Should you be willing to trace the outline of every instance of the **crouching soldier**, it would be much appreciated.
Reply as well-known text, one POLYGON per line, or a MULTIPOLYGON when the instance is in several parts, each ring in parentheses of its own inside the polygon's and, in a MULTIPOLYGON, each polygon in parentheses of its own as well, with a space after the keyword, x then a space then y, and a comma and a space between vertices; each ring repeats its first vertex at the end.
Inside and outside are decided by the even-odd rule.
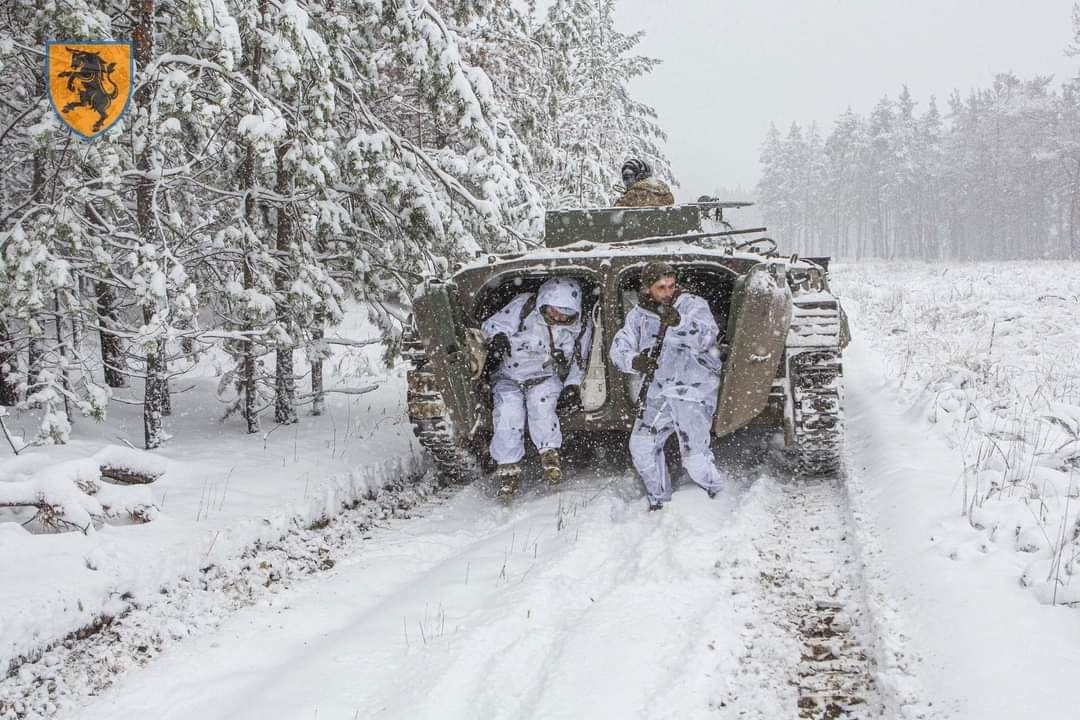
POLYGON ((664 453, 665 442, 674 431, 678 437, 683 468, 692 480, 713 497, 727 479, 717 468, 710 447, 712 423, 717 401, 721 366, 717 344, 719 329, 706 301, 698 296, 678 291, 675 269, 665 262, 652 262, 642 269, 640 302, 627 315, 624 325, 615 336, 610 352, 611 361, 623 372, 640 375, 649 386, 630 437, 629 448, 635 468, 646 489, 650 510, 657 510, 671 498, 672 490, 664 453), (659 354, 653 350, 659 344, 659 354))
POLYGON ((524 433, 527 424, 531 440, 540 453, 544 480, 550 484, 558 484, 562 477, 559 454, 562 442, 559 412, 574 412, 581 408, 579 387, 584 377, 592 335, 592 323, 582 316, 582 286, 576 279, 552 278, 543 283, 537 293, 521 293, 483 323, 482 331, 488 344, 488 363, 493 405, 493 435, 490 445, 490 454, 497 467, 496 473, 500 481, 499 498, 508 499, 516 493, 521 475, 520 462, 525 454, 524 433))

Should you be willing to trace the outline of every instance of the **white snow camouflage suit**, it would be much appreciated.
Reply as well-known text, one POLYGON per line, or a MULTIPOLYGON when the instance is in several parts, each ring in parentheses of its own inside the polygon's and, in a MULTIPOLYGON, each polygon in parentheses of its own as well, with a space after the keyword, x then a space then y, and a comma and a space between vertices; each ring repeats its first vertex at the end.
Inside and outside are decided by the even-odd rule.
MULTIPOLYGON (((706 301, 698 296, 682 292, 675 300, 674 306, 681 316, 680 324, 668 329, 655 373, 646 398, 645 412, 636 422, 631 433, 629 447, 634 465, 646 488, 650 504, 667 502, 671 498, 672 488, 662 448, 673 431, 678 434, 683 468, 693 481, 706 490, 718 490, 727 478, 717 469, 710 447, 712 421, 716 408, 722 364, 717 346, 719 329, 706 301)), ((615 336, 610 352, 611 361, 624 373, 638 374, 631 364, 634 358, 654 345, 660 328, 659 315, 638 305, 628 313, 623 326, 615 336)))
POLYGON ((553 278, 544 282, 536 294, 535 307, 522 319, 522 313, 533 294, 523 293, 516 296, 502 309, 487 319, 481 327, 486 340, 504 332, 510 340, 510 351, 491 378, 493 395, 493 435, 490 446, 491 457, 498 464, 516 463, 525 456, 524 431, 527 423, 530 437, 538 450, 557 449, 562 446, 562 435, 556 405, 563 387, 582 384, 591 346, 593 328, 590 320, 582 317, 582 287, 576 279, 553 278), (549 305, 565 313, 578 316, 571 325, 548 324, 541 310, 549 305), (552 352, 552 341, 570 363, 569 372, 565 380, 560 379, 552 352))

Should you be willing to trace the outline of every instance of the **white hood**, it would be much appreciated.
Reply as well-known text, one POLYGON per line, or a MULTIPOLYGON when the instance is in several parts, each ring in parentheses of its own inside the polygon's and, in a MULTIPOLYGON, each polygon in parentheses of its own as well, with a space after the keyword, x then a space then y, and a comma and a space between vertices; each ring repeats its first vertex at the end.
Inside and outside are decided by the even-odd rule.
POLYGON ((566 314, 580 315, 582 304, 582 291, 580 282, 576 279, 566 278, 551 278, 543 283, 537 292, 536 308, 541 311, 544 306, 551 306, 566 314))

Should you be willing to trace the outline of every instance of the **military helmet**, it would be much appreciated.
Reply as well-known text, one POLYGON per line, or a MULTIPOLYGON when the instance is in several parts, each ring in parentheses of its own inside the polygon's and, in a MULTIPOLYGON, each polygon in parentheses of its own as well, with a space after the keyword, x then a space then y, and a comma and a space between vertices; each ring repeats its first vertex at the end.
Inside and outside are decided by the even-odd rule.
POLYGON ((672 276, 677 276, 677 272, 673 266, 666 261, 658 260, 647 263, 642 269, 640 274, 641 290, 646 290, 657 281, 663 277, 672 276))
POLYGON ((652 176, 652 169, 646 161, 638 158, 631 158, 624 162, 621 169, 621 175, 627 185, 629 185, 652 176), (632 175, 632 180, 628 179, 627 175, 632 175))

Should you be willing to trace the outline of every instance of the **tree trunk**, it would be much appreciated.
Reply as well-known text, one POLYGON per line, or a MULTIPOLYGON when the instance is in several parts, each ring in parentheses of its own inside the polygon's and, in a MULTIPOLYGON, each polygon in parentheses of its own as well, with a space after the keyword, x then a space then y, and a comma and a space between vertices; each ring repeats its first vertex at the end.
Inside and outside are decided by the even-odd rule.
MULTIPOLYGON (((27 359, 26 392, 27 396, 33 394, 39 387, 39 380, 45 353, 43 337, 45 332, 45 325, 42 319, 32 315, 27 328, 29 338, 27 350, 28 355, 27 359)), ((45 151, 42 147, 34 150, 32 169, 31 192, 31 198, 38 198, 44 190, 45 178, 45 151)), ((39 77, 39 93, 44 96, 44 75, 39 77)))
MULTIPOLYGON (((154 341, 151 346, 146 352, 145 369, 145 383, 143 408, 144 430, 144 445, 147 450, 155 449, 161 446, 165 439, 162 420, 162 403, 163 373, 162 364, 163 350, 161 341, 154 341)), ((143 307, 143 314, 144 322, 148 324, 152 321, 154 313, 151 308, 143 307)))
MULTIPOLYGON (((280 347, 276 350, 275 387, 275 421, 287 425, 298 421, 295 403, 295 378, 293 368, 293 347, 280 347)), ((295 331, 293 323, 289 321, 290 311, 285 296, 288 288, 291 241, 291 221, 288 204, 284 202, 277 207, 277 249, 282 255, 279 268, 275 275, 275 284, 280 298, 277 310, 278 321, 284 323, 292 335, 295 331)), ((286 156, 292 144, 291 139, 288 139, 277 148, 277 175, 275 190, 278 196, 283 198, 289 195, 291 182, 290 174, 287 168, 286 156)))
MULTIPOLYGON (((244 334, 241 343, 240 378, 240 391, 242 395, 242 412, 248 433, 253 434, 259 431, 257 399, 258 386, 256 352, 256 345, 252 337, 255 327, 246 308, 243 313, 245 318, 241 328, 244 334)), ((256 153, 254 145, 250 143, 246 147, 240 178, 241 188, 246 191, 243 211, 246 228, 243 241, 242 280, 244 289, 249 291, 255 287, 255 275, 252 264, 249 234, 252 230, 256 214, 256 204, 251 191, 256 185, 256 153)), ((256 41, 252 52, 249 81, 254 89, 258 89, 263 57, 263 43, 256 41)), ((266 18, 269 5, 268 0, 258 0, 258 18, 260 23, 266 18)))
POLYGON ((16 384, 8 379, 8 374, 16 370, 16 354, 12 346, 12 341, 6 324, 0 319, 0 406, 14 406, 18 400, 16 384))
MULTIPOLYGON (((243 396, 243 414, 249 435, 258 432, 259 426, 257 415, 257 367, 255 355, 255 344, 251 337, 254 327, 251 321, 246 319, 242 327, 245 339, 241 343, 241 384, 243 396)), ((241 179, 244 189, 250 191, 254 185, 255 163, 255 153, 254 146, 249 144, 246 152, 241 179)), ((254 275, 249 254, 249 242, 245 231, 244 248, 244 256, 242 262, 243 287, 247 290, 254 288, 254 275)), ((244 214, 249 229, 254 215, 254 199, 249 191, 245 198, 245 207, 244 214)), ((245 310, 245 317, 249 313, 245 310)))
POLYGON ((159 349, 160 375, 159 380, 160 386, 159 390, 160 398, 161 413, 163 417, 168 417, 172 415, 171 396, 168 380, 168 362, 165 353, 165 346, 163 342, 158 342, 159 349))
MULTIPOLYGON (((257 366, 255 354, 255 344, 250 334, 253 330, 252 322, 246 322, 243 327, 247 334, 242 342, 242 362, 241 367, 243 395, 243 411, 248 433, 253 434, 259 431, 257 400, 257 366)), ((245 256, 243 260, 243 279, 245 290, 254 287, 254 279, 250 261, 247 255, 247 242, 245 239, 245 256)), ((254 153, 253 148, 249 147, 248 156, 253 161, 254 153)), ((250 194, 246 202, 253 204, 250 194)))
POLYGON ((128 386, 127 376, 122 372, 125 366, 123 350, 119 336, 109 331, 118 327, 119 323, 113 290, 108 283, 98 281, 95 286, 96 296, 96 304, 100 330, 99 335, 105 383, 112 388, 123 388, 128 386))
POLYGON ((323 384, 323 345, 322 340, 324 336, 323 326, 325 322, 324 314, 321 310, 316 312, 314 325, 312 333, 314 348, 311 363, 311 390, 313 399, 312 416, 321 416, 325 409, 325 396, 323 384))
MULTIPOLYGON (((136 126, 140 121, 145 124, 142 148, 136 158, 136 167, 140 173, 136 185, 136 216, 141 245, 148 246, 155 245, 153 201, 154 182, 150 177, 152 164, 150 136, 152 132, 152 105, 155 89, 152 82, 146 82, 135 92, 136 126)), ((162 340, 154 340, 146 347, 143 416, 144 422, 144 441, 146 449, 154 449, 160 446, 165 438, 162 425, 164 377, 164 349, 162 340)), ((133 30, 136 64, 142 68, 148 67, 154 56, 154 0, 138 0, 134 5, 134 17, 136 24, 133 30)), ((148 302, 142 307, 144 323, 150 324, 156 312, 156 307, 148 302)))
POLYGON ((63 338, 63 328, 60 297, 59 292, 54 292, 55 316, 55 332, 59 357, 58 368, 62 389, 66 391, 63 395, 63 401, 65 416, 70 425, 72 417, 70 407, 70 402, 67 392, 71 391, 67 367, 67 346, 63 338))
POLYGON ((244 397, 244 414, 248 434, 259 432, 259 425, 257 415, 257 383, 256 374, 257 366, 254 351, 254 344, 250 339, 244 342, 245 347, 242 366, 244 397))
MULTIPOLYGON (((28 341, 27 352, 26 395, 29 396, 38 390, 40 385, 39 380, 45 353, 43 340, 35 334, 31 334, 28 341)), ((36 321, 31 321, 29 332, 34 333, 32 327, 37 325, 36 321)))
POLYGON ((1080 159, 1078 159, 1076 173, 1073 183, 1070 211, 1069 224, 1070 251, 1072 259, 1080 260, 1080 232, 1078 232, 1078 225, 1080 225, 1080 159))
POLYGON ((276 353, 275 402, 275 421, 284 424, 292 424, 298 421, 295 405, 295 383, 292 348, 278 348, 276 353))

